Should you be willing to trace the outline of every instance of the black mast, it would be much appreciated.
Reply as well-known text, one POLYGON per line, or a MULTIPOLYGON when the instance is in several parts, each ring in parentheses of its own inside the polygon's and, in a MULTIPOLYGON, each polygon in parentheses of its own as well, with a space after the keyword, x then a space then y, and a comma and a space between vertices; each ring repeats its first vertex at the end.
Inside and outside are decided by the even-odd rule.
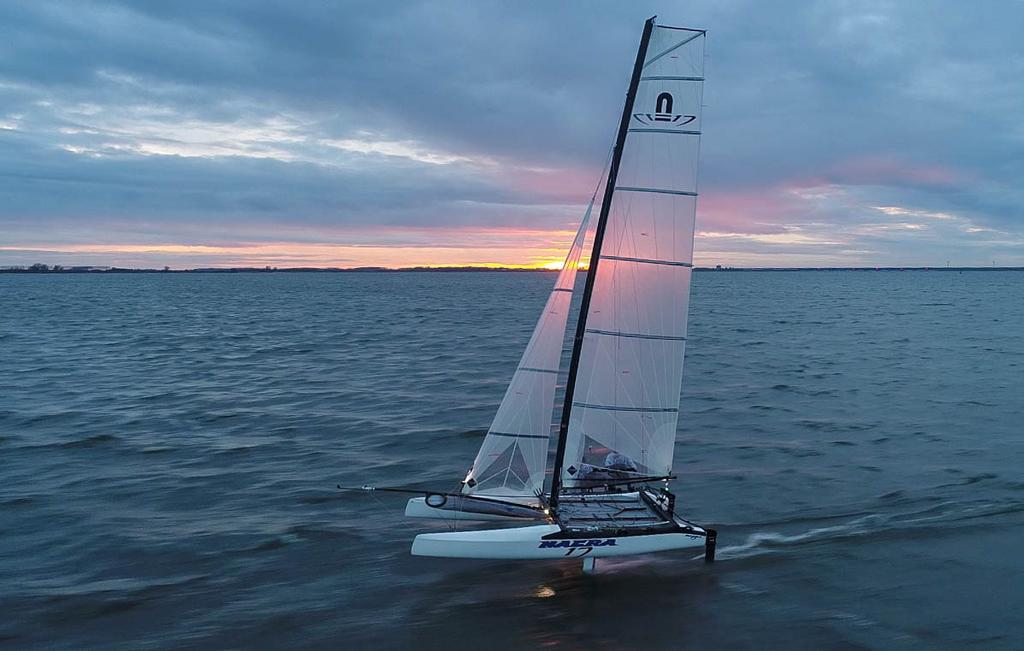
POLYGON ((597 226, 579 313, 567 379, 556 454, 553 469, 552 487, 549 505, 553 507, 557 506, 573 399, 587 318, 603 240, 630 118, 651 34, 653 30, 655 17, 651 17, 645 24, 637 54, 614 147, 602 204, 597 226))

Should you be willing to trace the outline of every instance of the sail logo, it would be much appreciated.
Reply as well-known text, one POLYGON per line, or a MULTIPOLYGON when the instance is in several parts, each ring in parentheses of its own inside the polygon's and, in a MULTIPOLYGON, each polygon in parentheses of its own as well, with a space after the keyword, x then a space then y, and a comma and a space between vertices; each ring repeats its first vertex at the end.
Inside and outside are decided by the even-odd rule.
POLYGON ((657 96, 655 103, 655 109, 653 113, 634 113, 633 118, 644 124, 655 126, 682 126, 691 123, 696 119, 696 115, 677 114, 673 113, 673 96, 667 92, 663 92, 657 96))
POLYGON ((574 548, 591 547, 616 546, 616 539, 613 538, 609 539, 590 539, 568 540, 541 540, 538 548, 574 548))

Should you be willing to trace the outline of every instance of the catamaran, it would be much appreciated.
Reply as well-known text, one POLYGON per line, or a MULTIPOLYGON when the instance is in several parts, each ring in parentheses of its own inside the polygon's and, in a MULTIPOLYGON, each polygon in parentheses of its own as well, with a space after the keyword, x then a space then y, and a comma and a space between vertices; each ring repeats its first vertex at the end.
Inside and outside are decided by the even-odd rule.
POLYGON ((705 31, 657 25, 654 17, 645 22, 606 176, 569 359, 549 487, 545 487, 563 343, 596 190, 537 325, 472 466, 456 493, 422 491, 406 505, 407 517, 516 522, 527 526, 419 534, 414 541, 411 554, 423 556, 504 559, 583 559, 585 572, 594 570, 594 558, 703 547, 708 563, 714 559, 716 531, 681 518, 670 490, 686 337, 697 189, 705 31))

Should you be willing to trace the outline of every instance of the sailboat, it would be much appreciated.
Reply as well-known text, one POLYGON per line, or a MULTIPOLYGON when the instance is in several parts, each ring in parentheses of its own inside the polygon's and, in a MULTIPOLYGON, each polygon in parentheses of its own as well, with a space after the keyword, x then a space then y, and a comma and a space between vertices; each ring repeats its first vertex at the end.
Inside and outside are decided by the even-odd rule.
POLYGON ((597 194, 591 201, 540 318, 473 465, 456 493, 428 492, 407 502, 406 516, 466 520, 517 522, 522 526, 419 534, 413 542, 412 555, 501 559, 583 559, 585 572, 593 570, 595 558, 704 547, 706 561, 714 559, 716 531, 681 518, 668 483, 672 475, 686 337, 697 189, 705 31, 658 25, 653 17, 645 23, 607 172, 572 344, 549 486, 545 486, 562 349, 584 242, 597 194))

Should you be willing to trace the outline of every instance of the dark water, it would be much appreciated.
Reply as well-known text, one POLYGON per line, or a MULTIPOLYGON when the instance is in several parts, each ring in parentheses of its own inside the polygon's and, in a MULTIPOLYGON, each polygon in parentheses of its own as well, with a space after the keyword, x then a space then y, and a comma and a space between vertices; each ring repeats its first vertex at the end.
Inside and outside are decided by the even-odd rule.
POLYGON ((1024 274, 1009 272, 762 272, 696 274, 677 463, 679 503, 693 520, 719 528, 719 562, 708 568, 685 553, 600 562, 597 576, 582 577, 576 564, 438 560, 409 557, 411 537, 431 525, 401 517, 405 499, 336 493, 336 482, 453 486, 471 462, 554 276, 546 274, 336 274, 0 276, 0 647, 81 649, 262 648, 856 649, 1023 648, 1024 612, 1024 274))

